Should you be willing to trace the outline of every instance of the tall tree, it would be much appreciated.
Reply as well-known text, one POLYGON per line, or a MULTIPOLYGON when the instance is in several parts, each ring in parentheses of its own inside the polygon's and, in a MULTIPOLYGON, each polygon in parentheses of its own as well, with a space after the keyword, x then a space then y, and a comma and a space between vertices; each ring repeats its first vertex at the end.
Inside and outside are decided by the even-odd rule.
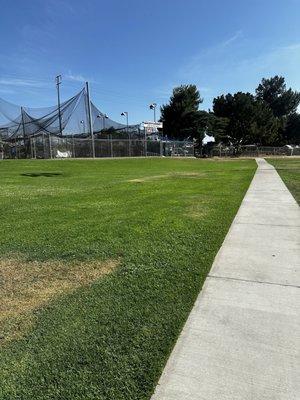
POLYGON ((284 140, 286 144, 291 144, 300 145, 300 114, 298 113, 294 113, 288 116, 284 132, 283 131, 284 140))
POLYGON ((195 85, 182 85, 173 89, 173 93, 168 104, 161 106, 161 120, 163 123, 163 127, 164 133, 170 137, 180 139, 186 139, 188 136, 202 141, 207 123, 207 112, 199 110, 199 106, 202 102, 199 91, 195 85))
POLYGON ((217 142, 222 142, 226 144, 230 144, 236 147, 247 144, 270 144, 275 140, 277 132, 277 123, 269 106, 263 102, 257 99, 250 93, 237 92, 234 95, 230 94, 220 96, 214 99, 213 104, 213 108, 214 114, 217 119, 215 123, 219 124, 219 131, 215 131, 215 138, 217 142))
POLYGON ((281 76, 277 76, 267 79, 263 78, 256 90, 256 97, 261 100, 265 102, 269 105, 273 112, 275 117, 284 117, 296 112, 297 108, 300 103, 300 93, 289 88, 288 90, 286 89, 285 78, 281 76))

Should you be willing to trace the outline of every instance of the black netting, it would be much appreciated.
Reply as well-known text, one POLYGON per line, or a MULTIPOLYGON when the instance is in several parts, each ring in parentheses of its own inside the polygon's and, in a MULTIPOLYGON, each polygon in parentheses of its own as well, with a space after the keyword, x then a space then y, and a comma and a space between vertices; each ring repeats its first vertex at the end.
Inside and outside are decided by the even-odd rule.
MULTIPOLYGON (((81 136, 83 137, 91 135, 89 119, 88 100, 86 89, 84 88, 77 94, 60 105, 60 109, 56 106, 44 108, 35 108, 21 107, 10 103, 0 98, 0 138, 7 140, 37 136, 42 134, 68 136, 81 136)), ((91 102, 91 114, 93 133, 100 133, 112 129, 120 131, 138 131, 138 125, 132 125, 128 126, 114 121, 109 118, 102 112, 91 102)))

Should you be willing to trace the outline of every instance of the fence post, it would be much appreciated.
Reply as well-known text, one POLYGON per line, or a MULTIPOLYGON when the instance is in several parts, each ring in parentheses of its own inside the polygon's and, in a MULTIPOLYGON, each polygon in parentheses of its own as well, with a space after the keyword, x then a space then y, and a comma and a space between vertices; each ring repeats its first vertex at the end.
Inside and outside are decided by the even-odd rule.
POLYGON ((75 148, 74 135, 72 135, 72 148, 73 158, 75 158, 75 148))
POLYGON ((127 144, 128 152, 128 157, 131 157, 131 136, 128 132, 127 144))
POLYGON ((36 146, 35 137, 33 136, 32 140, 33 138, 33 156, 36 160, 36 146))
POLYGON ((53 158, 52 155, 52 145, 51 140, 51 136, 50 133, 48 137, 49 139, 49 148, 50 158, 52 159, 53 158))
POLYGON ((160 139, 160 155, 162 158, 163 154, 163 149, 162 142, 160 139))
POLYGON ((110 150, 111 158, 113 158, 113 142, 112 135, 110 135, 110 150))
POLYGON ((42 134, 42 138, 43 152, 43 158, 45 159, 46 158, 45 155, 45 144, 44 135, 44 131, 42 134))
POLYGON ((33 157, 33 153, 32 142, 32 138, 31 137, 29 138, 30 142, 30 150, 31 160, 33 157))

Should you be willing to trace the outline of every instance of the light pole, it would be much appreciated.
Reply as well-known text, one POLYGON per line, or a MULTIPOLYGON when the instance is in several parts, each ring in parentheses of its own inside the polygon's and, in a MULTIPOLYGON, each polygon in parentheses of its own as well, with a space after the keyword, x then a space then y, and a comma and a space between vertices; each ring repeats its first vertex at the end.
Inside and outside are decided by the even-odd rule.
POLYGON ((121 116, 126 116, 126 127, 127 133, 129 140, 129 156, 131 156, 131 136, 129 132, 128 116, 128 112, 126 111, 125 111, 121 113, 121 116))
POLYGON ((149 107, 152 111, 153 109, 154 115, 154 122, 156 122, 156 111, 157 103, 153 103, 149 105, 149 107))
POLYGON ((85 122, 86 121, 82 120, 81 119, 80 124, 84 125, 83 126, 83 133, 85 133, 85 122))
POLYGON ((126 120, 127 132, 128 134, 128 125, 129 127, 128 122, 128 112, 126 111, 124 112, 123 113, 122 111, 121 116, 126 116, 126 120))
POLYGON ((57 75, 55 79, 56 83, 57 91, 58 109, 59 125, 59 130, 61 136, 62 134, 62 127, 61 116, 60 99, 60 85, 62 81, 62 79, 61 75, 57 75))
POLYGON ((102 118, 103 126, 103 130, 105 130, 105 119, 108 119, 109 118, 107 114, 99 114, 98 113, 97 118, 102 118))

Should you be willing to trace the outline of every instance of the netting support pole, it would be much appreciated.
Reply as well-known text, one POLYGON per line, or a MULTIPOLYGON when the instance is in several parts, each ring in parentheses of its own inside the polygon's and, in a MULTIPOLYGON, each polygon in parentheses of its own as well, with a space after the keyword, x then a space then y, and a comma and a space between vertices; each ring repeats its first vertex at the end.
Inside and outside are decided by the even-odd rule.
POLYGON ((61 136, 62 134, 62 127, 61 114, 60 97, 60 89, 61 79, 61 75, 57 75, 59 76, 56 76, 56 82, 57 92, 58 108, 59 126, 59 130, 61 136))
POLYGON ((25 125, 24 116, 23 107, 21 107, 21 118, 22 124, 23 136, 24 146, 25 158, 27 158, 27 153, 26 140, 26 136, 25 125))
POLYGON ((88 82, 86 82, 86 86, 88 105, 88 113, 89 119, 88 117, 89 122, 90 134, 91 134, 92 146, 92 157, 95 158, 95 146, 92 122, 91 105, 90 97, 89 86, 88 82))
POLYGON ((74 159, 75 157, 75 148, 74 135, 72 135, 72 146, 73 150, 72 153, 74 159))

